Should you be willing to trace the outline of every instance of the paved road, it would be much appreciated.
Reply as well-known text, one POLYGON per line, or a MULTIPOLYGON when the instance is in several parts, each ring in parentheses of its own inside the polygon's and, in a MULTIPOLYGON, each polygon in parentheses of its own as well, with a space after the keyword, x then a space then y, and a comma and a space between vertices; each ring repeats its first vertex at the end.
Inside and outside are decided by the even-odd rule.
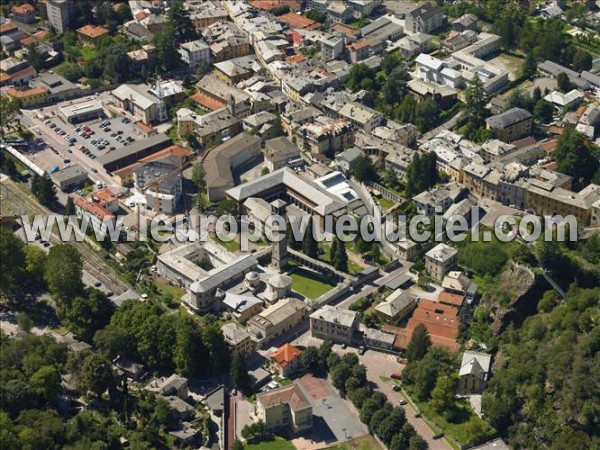
MULTIPOLYGON (((81 253, 83 261, 83 269, 106 286, 110 290, 117 295, 126 291, 130 288, 103 259, 100 254, 83 242, 79 242, 72 240, 68 243, 72 245, 81 253)), ((3 209, 8 209, 12 214, 19 215, 42 215, 46 216, 53 213, 38 203, 36 199, 21 186, 18 185, 11 180, 5 180, 0 185, 0 199, 3 209)), ((62 243, 57 234, 53 233, 51 237, 51 242, 56 243, 62 243)))

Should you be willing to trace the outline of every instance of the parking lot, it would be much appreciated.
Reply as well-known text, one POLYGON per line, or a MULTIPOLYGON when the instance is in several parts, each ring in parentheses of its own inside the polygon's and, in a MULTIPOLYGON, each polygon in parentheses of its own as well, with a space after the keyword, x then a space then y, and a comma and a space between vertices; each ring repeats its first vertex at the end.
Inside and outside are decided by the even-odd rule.
POLYGON ((122 116, 93 120, 76 124, 69 123, 56 113, 57 107, 53 106, 36 110, 23 110, 23 123, 33 131, 38 139, 43 141, 45 145, 35 146, 26 153, 27 157, 41 168, 49 172, 63 168, 72 164, 79 164, 88 171, 90 180, 94 182, 101 181, 108 186, 117 187, 118 183, 97 163, 97 158, 121 147, 129 145, 141 137, 135 133, 132 119, 122 116))

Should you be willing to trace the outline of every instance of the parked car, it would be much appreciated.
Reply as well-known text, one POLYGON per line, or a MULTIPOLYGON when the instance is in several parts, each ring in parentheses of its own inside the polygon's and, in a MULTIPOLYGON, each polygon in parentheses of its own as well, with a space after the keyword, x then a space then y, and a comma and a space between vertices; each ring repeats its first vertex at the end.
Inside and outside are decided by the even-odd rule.
POLYGON ((402 375, 398 373, 393 373, 389 376, 392 378, 397 380, 401 380, 402 379, 402 375))
POLYGON ((407 401, 404 399, 400 399, 399 402, 399 404, 403 406, 407 404, 407 401))

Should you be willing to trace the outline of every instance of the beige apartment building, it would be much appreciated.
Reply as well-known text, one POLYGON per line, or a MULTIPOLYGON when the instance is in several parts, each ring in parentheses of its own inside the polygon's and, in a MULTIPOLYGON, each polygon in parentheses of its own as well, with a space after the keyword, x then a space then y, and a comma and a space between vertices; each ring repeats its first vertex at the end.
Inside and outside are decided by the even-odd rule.
POLYGON ((298 433, 312 428, 312 406, 301 390, 296 384, 287 386, 261 393, 256 396, 256 408, 255 412, 258 418, 264 422, 267 430, 284 429, 289 429, 294 433, 298 433))
POLYGON ((442 242, 425 254, 425 266, 427 271, 430 275, 438 280, 443 280, 447 273, 455 267, 458 259, 458 251, 442 242))
POLYGON ((358 332, 359 318, 357 312, 328 305, 326 305, 310 315, 310 327, 312 336, 321 339, 335 342, 350 343, 354 340, 358 332))
POLYGON ((257 341, 264 343, 268 342, 293 328, 306 318, 308 309, 306 305, 301 301, 296 299, 288 298, 279 301, 248 321, 248 329, 257 341))

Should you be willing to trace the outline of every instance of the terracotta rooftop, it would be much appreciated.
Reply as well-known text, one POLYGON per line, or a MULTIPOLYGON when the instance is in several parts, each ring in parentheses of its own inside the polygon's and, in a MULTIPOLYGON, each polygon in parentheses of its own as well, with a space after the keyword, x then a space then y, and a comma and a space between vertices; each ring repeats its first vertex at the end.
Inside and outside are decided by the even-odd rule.
POLYGON ((293 55, 286 58, 286 62, 288 62, 292 64, 297 64, 306 60, 306 56, 301 54, 296 54, 298 55, 293 55))
POLYGON ((438 303, 459 307, 461 306, 464 300, 464 296, 446 291, 441 291, 438 297, 438 303))
POLYGON ((310 407, 310 404, 298 386, 294 384, 288 386, 276 389, 259 394, 256 396, 256 400, 266 409, 281 404, 288 404, 291 410, 298 410, 310 407))
POLYGON ((336 31, 340 32, 348 36, 357 37, 360 33, 360 31, 346 25, 342 24, 338 24, 332 27, 332 29, 336 31))
POLYGON ((552 152, 557 146, 557 141, 558 140, 554 139, 542 143, 541 145, 542 149, 546 152, 552 152))
POLYGON ((554 125, 548 128, 548 133, 557 135, 561 135, 564 133, 564 129, 565 128, 554 125))
POLYGON ((76 30, 78 34, 85 36, 89 38, 94 39, 105 35, 109 33, 109 30, 101 26, 87 25, 76 30))
POLYGON ((363 39, 363 40, 352 43, 347 46, 350 50, 358 50, 362 48, 366 47, 370 45, 370 41, 367 39, 363 39))
POLYGON ((201 93, 197 93, 190 97, 190 98, 200 105, 211 110, 217 110, 223 108, 226 104, 226 103, 208 96, 208 95, 201 93))
POLYGON ((110 189, 106 188, 98 190, 92 193, 92 197, 98 201, 101 205, 104 205, 113 201, 117 199, 117 198, 110 189))
POLYGON ((32 97, 34 96, 43 94, 48 92, 47 88, 40 87, 38 88, 33 88, 24 90, 20 90, 15 88, 11 88, 6 91, 7 95, 11 96, 11 97, 19 99, 32 97))
POLYGON ((300 9, 300 5, 298 1, 294 0, 255 0, 250 3, 251 6, 258 9, 269 11, 279 6, 289 6, 292 11, 297 11, 300 9))
POLYGON ((138 21, 140 21, 144 19, 150 15, 144 11, 139 11, 139 12, 135 14, 134 18, 138 21))
POLYGON ((295 359, 301 355, 302 351, 288 343, 287 343, 278 349, 271 355, 271 359, 275 360, 280 366, 284 367, 295 359))
POLYGON ((458 334, 459 323, 458 316, 458 308, 442 304, 426 299, 420 301, 418 306, 413 313, 407 324, 406 328, 402 328, 386 325, 381 329, 395 334, 397 337, 394 346, 401 349, 406 349, 411 339, 413 331, 418 324, 423 324, 428 330, 433 345, 445 347, 452 351, 457 350, 459 346, 455 339, 458 334))
POLYGON ((11 10, 12 13, 20 15, 32 14, 35 13, 35 9, 33 5, 29 4, 22 4, 24 5, 17 6, 13 6, 11 10))
POLYGON ((114 215, 108 211, 98 203, 91 202, 80 196, 76 196, 74 201, 75 205, 79 207, 88 213, 93 215, 100 220, 107 219, 114 219, 114 215))
POLYGON ((153 130, 153 127, 144 123, 145 122, 139 121, 135 123, 135 126, 146 132, 149 132, 153 130))
POLYGON ((531 146, 537 143, 537 141, 534 137, 530 136, 523 138, 513 142, 513 146, 514 145, 519 149, 526 147, 531 146))
POLYGON ((304 16, 300 15, 291 12, 278 17, 278 20, 282 22, 287 23, 290 27, 295 28, 306 29, 313 28, 316 23, 317 27, 321 25, 320 23, 312 20, 304 16))
POLYGON ((17 26, 12 22, 7 22, 1 25, 0 26, 0 35, 4 34, 17 29, 17 26))

